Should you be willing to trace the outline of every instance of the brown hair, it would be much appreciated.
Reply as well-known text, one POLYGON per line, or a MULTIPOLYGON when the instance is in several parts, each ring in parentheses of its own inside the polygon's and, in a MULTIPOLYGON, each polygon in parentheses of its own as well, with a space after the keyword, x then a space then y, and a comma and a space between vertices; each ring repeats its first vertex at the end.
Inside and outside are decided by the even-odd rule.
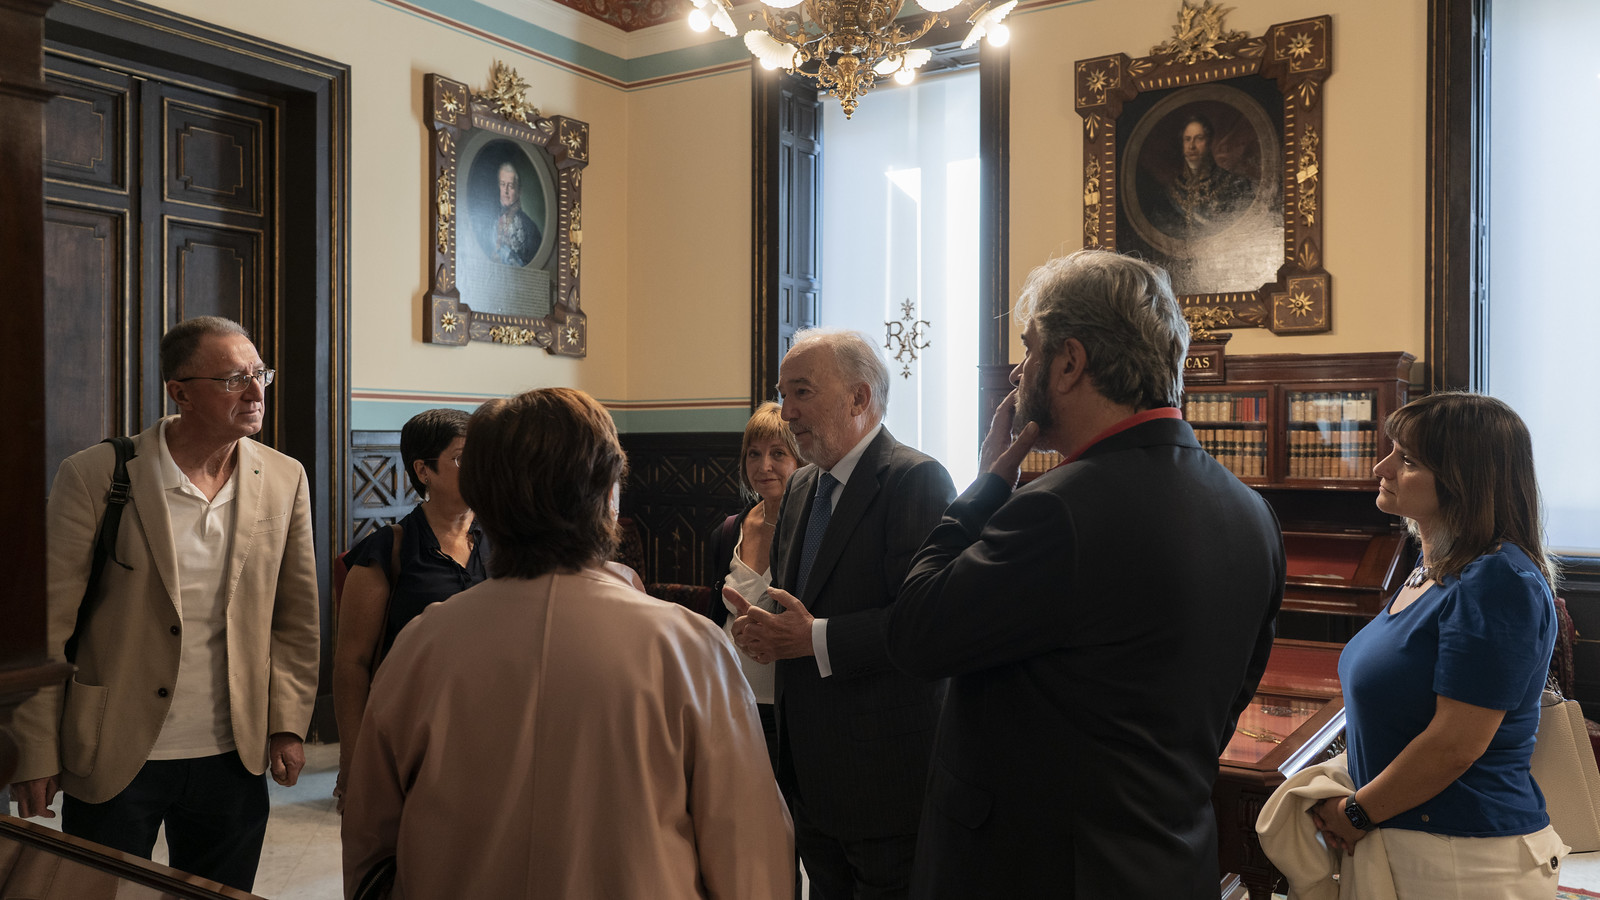
POLYGON ((619 535, 610 508, 611 487, 625 475, 626 459, 609 413, 587 393, 569 388, 546 388, 484 403, 470 418, 461 464, 460 494, 475 514, 493 548, 488 566, 491 577, 535 578, 558 569, 576 569, 592 561, 609 559, 615 552, 619 535))
POLYGON ((748 421, 744 431, 739 458, 739 483, 747 494, 753 495, 756 491, 749 481, 746 462, 751 446, 758 441, 780 440, 797 465, 801 459, 796 439, 782 417, 781 404, 767 400, 758 406, 748 421))
POLYGON ((1468 564, 1505 541, 1520 547, 1543 573, 1553 592, 1558 580, 1557 569, 1544 544, 1541 503, 1535 472, 1531 438, 1524 422, 1507 404, 1493 397, 1465 392, 1442 392, 1418 399, 1393 412, 1385 424, 1385 432, 1416 462, 1434 474, 1439 508, 1437 534, 1430 534, 1429 575, 1439 581, 1458 575, 1468 564))

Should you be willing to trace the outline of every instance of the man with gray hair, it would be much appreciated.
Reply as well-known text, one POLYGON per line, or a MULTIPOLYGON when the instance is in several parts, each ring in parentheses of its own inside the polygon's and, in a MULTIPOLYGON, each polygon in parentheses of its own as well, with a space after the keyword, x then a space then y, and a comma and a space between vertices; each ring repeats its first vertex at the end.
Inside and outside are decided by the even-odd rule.
POLYGON ((269 804, 264 771, 280 784, 293 786, 304 763, 302 743, 317 693, 319 652, 318 594, 307 477, 299 462, 250 439, 262 428, 266 390, 275 380, 242 327, 226 318, 198 317, 173 326, 160 341, 160 368, 167 395, 179 411, 135 436, 125 470, 129 483, 110 555, 92 579, 97 538, 112 492, 117 453, 104 442, 70 456, 60 465, 48 499, 48 635, 52 656, 63 658, 76 643, 76 671, 67 684, 43 690, 17 708, 14 727, 21 749, 12 791, 20 817, 54 817, 49 804, 63 790, 63 831, 147 859, 164 824, 171 866, 246 891, 251 890, 264 840, 269 804))
POLYGON ((919 553, 888 619, 887 640, 892 661, 910 675, 950 678, 917 849, 913 897, 1217 897, 1217 830, 1210 800, 1220 757, 1265 668, 1286 576, 1281 532, 1267 503, 1203 451, 1178 409, 1189 333, 1164 271, 1138 260, 1102 251, 1084 251, 1032 272, 1016 309, 1026 354, 1011 376, 1016 388, 997 410, 981 454, 983 473, 951 507, 919 553), (1017 491, 1020 461, 1035 446, 1062 452, 1063 464, 1017 491))
POLYGON ((797 848, 810 880, 813 899, 905 897, 943 685, 904 674, 890 665, 884 641, 885 610, 897 596, 912 558, 954 495, 953 483, 941 463, 896 440, 881 424, 888 402, 889 370, 873 345, 856 332, 810 330, 799 333, 779 368, 782 412, 808 465, 791 476, 780 510, 771 558, 772 588, 761 598, 742 598, 730 588, 724 592, 739 614, 732 629, 741 648, 760 663, 776 660, 775 695, 779 737, 779 779, 794 817, 797 848))

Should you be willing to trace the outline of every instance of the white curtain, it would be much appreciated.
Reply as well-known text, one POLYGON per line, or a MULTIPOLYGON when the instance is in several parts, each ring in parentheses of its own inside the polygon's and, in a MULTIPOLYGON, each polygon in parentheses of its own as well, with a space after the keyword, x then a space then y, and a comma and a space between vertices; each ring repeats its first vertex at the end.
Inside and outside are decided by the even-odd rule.
POLYGON ((825 99, 823 131, 820 325, 860 330, 884 350, 892 380, 886 426, 897 438, 942 461, 961 490, 976 476, 979 435, 977 421, 977 330, 979 173, 978 160, 978 72, 974 70, 922 79, 909 86, 880 85, 866 96, 852 119, 846 120, 835 101, 825 99), (915 345, 915 360, 889 334, 898 330, 906 345, 915 345))
POLYGON ((1513 406, 1531 428, 1551 546, 1568 553, 1600 556, 1600 420, 1591 391, 1600 385, 1600 356, 1595 347, 1600 330, 1600 284, 1588 267, 1600 245, 1600 190, 1596 152, 1600 145, 1600 54, 1592 38, 1600 32, 1600 3, 1595 0, 1493 0, 1490 17, 1489 234, 1489 392, 1513 406))

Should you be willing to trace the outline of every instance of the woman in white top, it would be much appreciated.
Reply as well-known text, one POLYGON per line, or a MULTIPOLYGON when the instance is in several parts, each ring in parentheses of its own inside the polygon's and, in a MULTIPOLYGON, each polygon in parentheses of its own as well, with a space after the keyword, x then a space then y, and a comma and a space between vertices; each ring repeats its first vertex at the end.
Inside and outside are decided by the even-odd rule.
MULTIPOLYGON (((711 614, 732 640, 731 629, 735 616, 722 598, 721 588, 730 586, 759 606, 775 613, 782 610, 766 593, 771 581, 770 558, 779 507, 788 479, 798 467, 798 449, 794 437, 783 420, 779 403, 767 402, 758 407, 745 427, 741 451, 741 484, 758 502, 742 513, 728 517, 712 536, 710 572, 717 576, 711 614)), ((776 770, 776 729, 774 713, 774 674, 772 664, 757 663, 741 651, 737 652, 746 678, 755 696, 772 764, 776 770)))

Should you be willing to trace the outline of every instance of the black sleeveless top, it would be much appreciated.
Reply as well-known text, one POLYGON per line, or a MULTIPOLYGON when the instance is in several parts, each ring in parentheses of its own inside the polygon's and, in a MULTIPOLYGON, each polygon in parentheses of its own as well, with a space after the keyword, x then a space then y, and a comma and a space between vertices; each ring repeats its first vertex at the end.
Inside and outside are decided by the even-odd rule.
POLYGON ((394 586, 389 601, 382 651, 385 656, 401 629, 431 603, 440 602, 486 579, 487 542, 475 521, 472 527, 473 547, 465 568, 443 551, 419 504, 399 523, 403 532, 398 557, 400 569, 398 577, 388 571, 392 554, 394 530, 388 527, 380 528, 346 553, 345 564, 348 569, 366 565, 377 565, 394 586))

